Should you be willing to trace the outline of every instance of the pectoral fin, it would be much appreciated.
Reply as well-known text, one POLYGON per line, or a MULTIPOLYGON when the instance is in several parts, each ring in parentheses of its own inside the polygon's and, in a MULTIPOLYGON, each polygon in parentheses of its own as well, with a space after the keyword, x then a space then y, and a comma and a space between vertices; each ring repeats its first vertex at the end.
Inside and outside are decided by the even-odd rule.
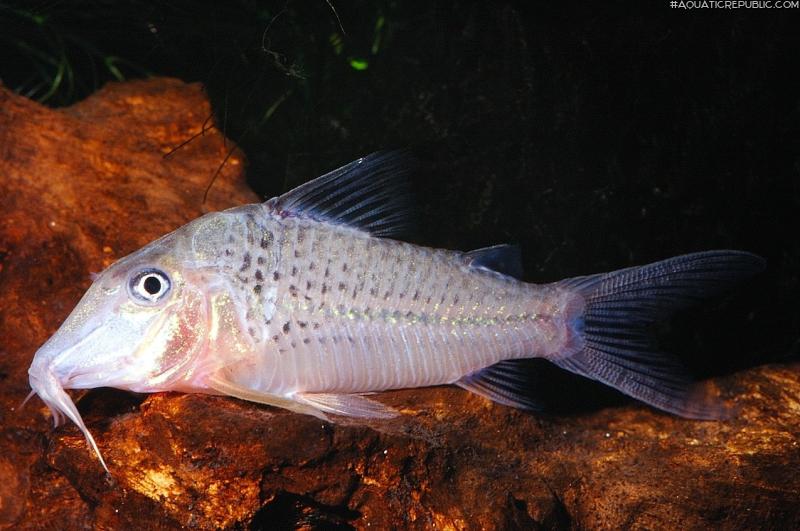
POLYGON ((319 409, 314 407, 283 396, 272 394, 262 392, 248 388, 227 380, 219 375, 211 376, 207 381, 209 386, 213 389, 221 394, 235 397, 244 400, 281 408, 289 410, 298 413, 311 415, 326 421, 329 420, 323 412, 319 409))

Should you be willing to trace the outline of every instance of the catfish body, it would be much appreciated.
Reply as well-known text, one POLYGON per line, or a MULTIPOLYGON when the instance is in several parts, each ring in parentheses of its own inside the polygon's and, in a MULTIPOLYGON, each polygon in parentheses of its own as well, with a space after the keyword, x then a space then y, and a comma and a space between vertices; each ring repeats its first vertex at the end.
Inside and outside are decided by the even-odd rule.
MULTIPOLYGON (((264 247, 234 246, 224 251, 231 256, 237 294, 245 311, 246 328, 258 355, 226 368, 234 381, 247 387, 279 395, 299 393, 356 393, 453 383, 465 375, 505 359, 536 356, 550 357, 565 349, 568 338, 567 311, 581 306, 576 295, 552 286, 537 287, 471 264, 473 258, 463 253, 433 249, 375 237, 361 231, 307 219, 278 218, 262 213, 263 227, 254 220, 254 241, 271 242, 264 247)), ((224 352, 224 346, 218 346, 216 352, 224 352)))
POLYGON ((686 374, 670 357, 657 354, 647 336, 648 325, 699 297, 712 294, 764 267, 761 258, 741 251, 711 251, 678 257, 645 266, 538 286, 520 281, 519 251, 504 245, 465 253, 423 247, 391 239, 407 226, 406 157, 398 153, 379 153, 364 158, 263 203, 205 215, 117 262, 101 273, 59 331, 38 350, 29 371, 31 387, 48 405, 59 423, 62 413, 77 423, 105 467, 94 440, 64 389, 110 386, 142 392, 172 390, 224 394, 327 418, 327 414, 385 418, 398 413, 363 394, 392 389, 453 383, 503 404, 537 410, 536 392, 528 385, 525 360, 536 357, 605 383, 658 408, 691 418, 719 418, 724 408, 698 395, 686 374))

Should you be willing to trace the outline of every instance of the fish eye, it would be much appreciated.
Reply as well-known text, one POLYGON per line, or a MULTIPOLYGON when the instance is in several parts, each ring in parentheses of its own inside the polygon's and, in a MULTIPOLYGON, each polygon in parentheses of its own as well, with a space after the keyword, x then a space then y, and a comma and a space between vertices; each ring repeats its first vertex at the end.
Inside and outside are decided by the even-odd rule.
POLYGON ((156 303, 161 301, 169 292, 171 288, 171 283, 167 274, 159 269, 152 268, 148 268, 138 272, 131 277, 128 284, 128 289, 129 293, 133 298, 145 303, 156 303))

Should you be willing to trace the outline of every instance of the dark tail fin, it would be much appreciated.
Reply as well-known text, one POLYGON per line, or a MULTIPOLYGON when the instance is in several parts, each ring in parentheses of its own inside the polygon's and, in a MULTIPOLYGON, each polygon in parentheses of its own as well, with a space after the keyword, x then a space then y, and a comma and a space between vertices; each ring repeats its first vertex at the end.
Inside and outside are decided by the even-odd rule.
POLYGON ((670 357, 656 351, 648 331, 650 325, 697 300, 720 292, 741 280, 764 270, 765 260, 747 252, 720 250, 684 255, 640 267, 634 267, 608 273, 568 279, 559 283, 560 287, 578 291, 585 299, 584 313, 572 323, 578 338, 576 354, 553 361, 562 368, 604 383, 657 408, 685 417, 703 419, 726 417, 726 407, 703 396, 681 366, 670 357))

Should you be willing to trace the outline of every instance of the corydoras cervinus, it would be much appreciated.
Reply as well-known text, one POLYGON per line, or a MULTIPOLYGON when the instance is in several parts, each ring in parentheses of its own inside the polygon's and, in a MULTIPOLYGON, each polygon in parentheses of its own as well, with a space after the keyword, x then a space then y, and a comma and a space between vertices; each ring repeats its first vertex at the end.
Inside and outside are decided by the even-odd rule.
POLYGON ((650 324, 696 298, 712 294, 763 268, 763 259, 745 252, 722 250, 685 255, 644 266, 538 285, 518 281, 520 266, 516 248, 503 245, 467 252, 433 249, 389 239, 406 225, 406 156, 391 151, 367 156, 269 201, 204 215, 113 264, 99 275, 60 329, 37 351, 29 370, 31 388, 51 408, 57 424, 66 416, 78 425, 105 466, 97 446, 66 390, 109 386, 138 392, 177 391, 223 394, 318 416, 388 417, 397 413, 365 393, 452 383, 505 405, 537 409, 536 391, 527 383, 526 359, 540 357, 568 370, 602 382, 662 410, 693 418, 718 418, 725 408, 697 394, 683 371, 671 359, 654 351, 646 333, 650 324))

